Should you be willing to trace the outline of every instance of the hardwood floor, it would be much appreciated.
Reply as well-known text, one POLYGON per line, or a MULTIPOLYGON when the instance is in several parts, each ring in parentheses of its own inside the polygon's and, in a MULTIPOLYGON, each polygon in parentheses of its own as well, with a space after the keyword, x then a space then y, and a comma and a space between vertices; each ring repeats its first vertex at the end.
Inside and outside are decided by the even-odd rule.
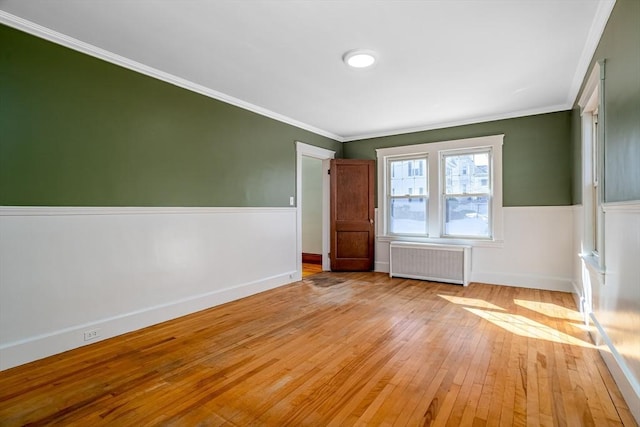
POLYGON ((136 426, 151 425, 244 425, 267 426, 384 425, 483 426, 540 425, 579 426, 636 425, 604 364, 584 330, 570 294, 517 288, 472 284, 468 287, 390 278, 380 273, 321 273, 286 286, 0 373, 0 426, 31 424, 136 426))
POLYGON ((309 276, 315 274, 322 272, 322 267, 320 264, 312 263, 307 263, 303 262, 302 265, 302 277, 304 278, 309 276))

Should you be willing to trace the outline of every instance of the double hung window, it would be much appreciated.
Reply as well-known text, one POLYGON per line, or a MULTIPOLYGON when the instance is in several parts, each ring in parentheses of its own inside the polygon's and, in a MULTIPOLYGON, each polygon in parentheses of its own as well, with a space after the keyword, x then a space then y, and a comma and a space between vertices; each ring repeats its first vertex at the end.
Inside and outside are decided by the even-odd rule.
POLYGON ((591 157, 592 167, 591 198, 592 210, 591 230, 592 240, 592 250, 594 255, 599 256, 601 249, 601 225, 602 221, 600 212, 602 203, 601 190, 599 186, 600 176, 600 155, 601 145, 599 142, 598 109, 596 108, 592 114, 592 153, 591 157))
POLYGON ((393 238, 422 239, 426 241, 450 240, 502 240, 502 179, 501 170, 503 134, 487 137, 378 149, 378 181, 381 220, 378 235, 393 238))
POLYGON ((601 101, 605 83, 604 76, 604 61, 599 61, 595 65, 588 79, 581 97, 578 103, 581 108, 582 126, 583 162, 582 166, 583 174, 583 184, 584 230, 583 255, 588 258, 601 269, 605 267, 604 252, 604 239, 603 188, 602 183, 604 163, 604 140, 603 121, 606 116, 604 110, 605 106, 601 101))

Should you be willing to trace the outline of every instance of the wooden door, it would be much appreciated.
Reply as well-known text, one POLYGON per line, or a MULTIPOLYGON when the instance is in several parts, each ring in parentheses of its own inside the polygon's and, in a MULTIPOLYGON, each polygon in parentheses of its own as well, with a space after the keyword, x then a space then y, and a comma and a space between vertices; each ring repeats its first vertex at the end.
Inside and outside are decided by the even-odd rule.
POLYGON ((371 271, 374 266, 374 178, 375 160, 358 160, 336 159, 331 161, 330 170, 331 195, 330 210, 330 223, 331 241, 330 258, 332 271, 371 271))

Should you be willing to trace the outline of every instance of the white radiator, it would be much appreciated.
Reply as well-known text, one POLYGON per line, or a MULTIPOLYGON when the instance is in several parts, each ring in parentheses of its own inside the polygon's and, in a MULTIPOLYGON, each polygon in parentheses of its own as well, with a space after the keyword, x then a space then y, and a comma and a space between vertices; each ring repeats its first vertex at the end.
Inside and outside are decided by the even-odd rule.
POLYGON ((469 281, 470 261, 470 246, 456 245, 448 245, 402 242, 390 242, 390 276, 460 284, 467 286, 469 281))

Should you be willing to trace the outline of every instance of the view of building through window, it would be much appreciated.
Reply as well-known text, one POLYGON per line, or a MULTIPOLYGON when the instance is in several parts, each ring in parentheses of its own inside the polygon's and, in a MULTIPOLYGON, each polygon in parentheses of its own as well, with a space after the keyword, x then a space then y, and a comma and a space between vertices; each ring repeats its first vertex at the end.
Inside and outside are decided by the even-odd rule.
POLYGON ((427 234, 427 216, 428 202, 427 161, 426 157, 415 158, 389 161, 390 178, 389 193, 390 218, 389 223, 390 232, 397 234, 427 234))
POLYGON ((491 136, 386 148, 377 150, 379 170, 378 178, 379 200, 382 213, 381 235, 401 240, 406 236, 408 240, 436 242, 444 241, 452 242, 480 240, 499 241, 503 235, 502 206, 502 135, 491 136))
POLYGON ((491 154, 489 150, 460 154, 443 155, 444 176, 443 197, 444 236, 452 236, 491 237, 489 215, 490 197, 491 193, 490 182, 490 160, 491 154))

